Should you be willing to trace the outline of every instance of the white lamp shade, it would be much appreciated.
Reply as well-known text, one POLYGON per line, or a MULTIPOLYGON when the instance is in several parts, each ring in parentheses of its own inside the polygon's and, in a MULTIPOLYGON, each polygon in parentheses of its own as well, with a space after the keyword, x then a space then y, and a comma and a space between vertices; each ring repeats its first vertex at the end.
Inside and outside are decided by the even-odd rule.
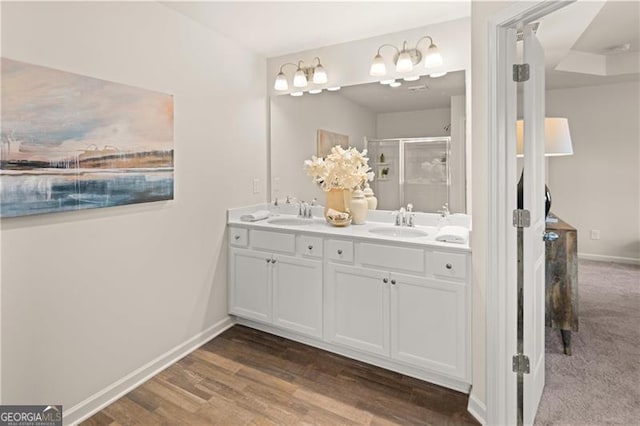
POLYGON ((370 75, 373 76, 384 76, 386 73, 386 66, 384 62, 384 60, 380 54, 377 54, 374 58, 374 59, 371 65, 370 71, 370 75))
POLYGON ((319 65, 315 67, 313 75, 313 83, 316 84, 324 84, 328 82, 328 79, 327 74, 325 70, 322 65, 319 65))
POLYGON ((442 66, 443 60, 438 48, 435 44, 431 44, 428 49, 425 56, 424 60, 424 64, 425 68, 432 68, 442 66))
POLYGON ((301 69, 299 69, 295 72, 293 80, 293 86, 296 87, 306 87, 307 85, 307 79, 304 73, 301 69))
MULTIPOLYGON (((549 118, 545 118, 545 156, 549 157, 554 156, 562 156, 573 155, 572 142, 567 118, 558 118, 553 117, 549 118)), ((524 129, 523 120, 517 120, 516 132, 517 140, 517 157, 523 157, 523 147, 524 129)))
POLYGON ((284 91, 288 90, 288 83, 286 77, 281 71, 277 76, 275 80, 274 89, 278 91, 284 91))
POLYGON ((396 72, 409 72, 413 70, 413 63, 410 54, 406 51, 402 51, 398 57, 396 64, 396 72))

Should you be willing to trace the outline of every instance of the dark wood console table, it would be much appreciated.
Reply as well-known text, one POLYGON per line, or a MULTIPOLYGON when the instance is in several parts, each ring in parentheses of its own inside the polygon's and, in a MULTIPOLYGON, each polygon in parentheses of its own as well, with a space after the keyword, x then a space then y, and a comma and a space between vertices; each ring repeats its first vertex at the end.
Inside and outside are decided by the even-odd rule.
POLYGON ((546 325, 561 331, 565 355, 571 355, 571 331, 578 331, 578 291, 577 250, 577 230, 570 225, 560 219, 556 223, 546 223, 546 231, 558 234, 558 240, 546 242, 545 264, 546 270, 546 306, 545 315, 546 325))

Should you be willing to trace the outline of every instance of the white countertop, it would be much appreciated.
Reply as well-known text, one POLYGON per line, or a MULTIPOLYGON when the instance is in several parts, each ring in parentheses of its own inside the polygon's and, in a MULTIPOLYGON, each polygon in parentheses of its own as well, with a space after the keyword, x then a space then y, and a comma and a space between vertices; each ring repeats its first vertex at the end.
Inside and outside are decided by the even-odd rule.
MULTIPOLYGON (((354 238, 414 245, 431 246, 469 252, 470 248, 470 240, 463 244, 436 241, 435 237, 441 219, 440 215, 428 213, 415 213, 416 226, 411 228, 394 226, 395 215, 389 211, 369 211, 367 223, 360 225, 350 225, 343 227, 332 226, 324 220, 322 207, 314 207, 312 219, 306 219, 309 224, 301 225, 285 225, 269 223, 270 220, 278 217, 291 218, 297 217, 297 208, 293 205, 275 206, 265 204, 228 210, 228 225, 238 226, 255 229, 287 231, 301 233, 327 235, 344 238, 354 238), (402 228, 421 230, 428 234, 424 237, 401 237, 381 235, 370 232, 372 229, 381 227, 402 228), (241 221, 239 216, 259 210, 268 210, 272 213, 268 219, 252 222, 241 221)), ((470 229, 470 216, 461 214, 455 214, 448 217, 447 222, 451 225, 462 226, 470 229)))

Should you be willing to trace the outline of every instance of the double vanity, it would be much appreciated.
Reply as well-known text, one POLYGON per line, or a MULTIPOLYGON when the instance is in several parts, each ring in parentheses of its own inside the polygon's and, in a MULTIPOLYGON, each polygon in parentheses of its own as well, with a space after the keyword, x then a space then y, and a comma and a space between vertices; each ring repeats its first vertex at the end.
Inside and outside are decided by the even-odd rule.
MULTIPOLYGON (((262 205, 230 210, 228 216, 229 256, 229 312, 242 324, 463 392, 469 393, 471 378, 470 334, 471 302, 471 253, 469 243, 457 244, 435 241, 439 218, 436 214, 417 214, 415 227, 395 226, 391 212, 370 211, 367 224, 338 228, 324 222, 321 208, 314 208, 314 218, 297 218, 295 208, 262 205), (269 219, 253 222, 242 222, 240 216, 262 209, 272 209, 269 219)), ((453 215, 449 220, 468 228, 471 220, 467 215, 453 215)))

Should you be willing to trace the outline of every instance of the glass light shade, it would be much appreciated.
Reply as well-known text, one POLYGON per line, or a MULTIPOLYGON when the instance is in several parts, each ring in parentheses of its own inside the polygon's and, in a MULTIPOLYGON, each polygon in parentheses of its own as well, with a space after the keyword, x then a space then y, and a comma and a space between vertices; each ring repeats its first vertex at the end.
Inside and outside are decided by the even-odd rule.
POLYGON ((402 83, 398 81, 395 81, 391 83, 390 82, 389 87, 396 88, 401 86, 402 84, 402 83))
POLYGON ((312 89, 308 91, 310 92, 308 93, 313 94, 318 94, 322 92, 322 89, 312 89))
POLYGON ((409 82, 413 81, 416 81, 420 79, 420 76, 407 76, 409 77, 405 77, 402 79, 409 82))
POLYGON ((398 57, 396 64, 396 72, 409 72, 413 70, 413 63, 410 54, 406 51, 402 51, 398 57))
MULTIPOLYGON (((545 157, 573 155, 572 143, 567 118, 557 118, 551 117, 545 119, 545 157)), ((517 120, 516 132, 517 140, 517 157, 523 157, 523 139, 524 131, 523 120, 517 120)))
POLYGON ((377 54, 374 58, 374 59, 371 65, 370 71, 370 75, 373 76, 384 76, 386 73, 386 66, 384 62, 384 60, 380 54, 377 54))
POLYGON ((275 80, 274 89, 278 91, 284 91, 288 90, 288 83, 286 77, 284 73, 280 72, 277 76, 275 80))
POLYGON ((446 73, 448 72, 435 72, 430 74, 429 73, 429 77, 433 78, 437 78, 442 77, 448 74, 446 73))
POLYGON ((328 79, 327 74, 325 70, 322 65, 319 65, 315 67, 313 74, 313 83, 316 84, 323 84, 327 83, 328 79))
POLYGON ((431 44, 428 49, 425 56, 424 60, 424 64, 425 68, 431 68, 440 66, 443 64, 443 60, 438 48, 435 44, 431 44))
POLYGON ((290 93, 291 96, 296 97, 303 96, 303 92, 301 91, 297 92, 294 92, 290 93))
POLYGON ((341 89, 341 86, 335 86, 333 87, 328 87, 327 90, 330 91, 337 91, 341 89))
POLYGON ((307 85, 307 79, 303 71, 299 68, 298 69, 294 75, 293 82, 293 86, 296 87, 306 87, 307 85))
POLYGON ((395 82, 395 79, 389 79, 385 80, 381 80, 380 83, 380 84, 384 85, 388 85, 395 82))

